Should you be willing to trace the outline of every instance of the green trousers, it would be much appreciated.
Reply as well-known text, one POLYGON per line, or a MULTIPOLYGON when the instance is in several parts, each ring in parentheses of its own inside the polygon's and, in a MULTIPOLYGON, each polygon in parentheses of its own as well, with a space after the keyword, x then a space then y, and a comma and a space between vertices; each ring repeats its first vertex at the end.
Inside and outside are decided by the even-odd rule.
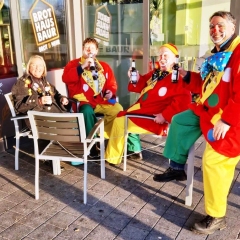
POLYGON ((94 110, 89 104, 85 104, 81 106, 80 105, 79 112, 79 113, 83 113, 84 117, 86 131, 86 135, 88 135, 97 121, 97 119, 95 115, 94 110))
POLYGON ((187 110, 185 111, 175 115, 172 119, 171 123, 163 153, 164 156, 177 163, 184 164, 185 164, 187 160, 188 154, 190 148, 201 135, 202 134, 199 123, 199 118, 198 116, 194 114, 192 110, 187 110))
POLYGON ((141 146, 139 134, 137 134, 129 133, 127 143, 127 150, 130 152, 140 152, 141 150, 141 146))

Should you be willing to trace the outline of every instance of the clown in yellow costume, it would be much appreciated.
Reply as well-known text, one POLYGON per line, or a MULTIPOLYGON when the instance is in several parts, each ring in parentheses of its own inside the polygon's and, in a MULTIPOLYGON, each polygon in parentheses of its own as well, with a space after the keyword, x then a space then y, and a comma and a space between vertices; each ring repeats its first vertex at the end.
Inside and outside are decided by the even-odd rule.
MULTIPOLYGON (((180 76, 178 83, 172 83, 171 78, 171 72, 175 59, 175 55, 178 55, 178 51, 175 45, 171 44, 164 44, 159 50, 159 62, 155 64, 156 69, 142 76, 138 74, 138 82, 135 84, 129 83, 128 87, 129 91, 139 93, 140 95, 136 103, 126 110, 120 112, 114 121, 106 151, 105 157, 109 163, 116 164, 121 164, 124 147, 124 126, 125 116, 127 113, 149 115, 155 116, 154 121, 150 119, 143 119, 129 118, 128 129, 137 134, 131 134, 128 136, 128 152, 141 152, 141 147, 138 133, 152 133, 165 136, 168 125, 174 115, 182 111, 186 110, 191 101, 190 91, 186 90, 183 86, 182 78, 180 76), (160 70, 158 75, 154 74, 158 70, 160 70)), ((129 71, 129 77, 130 75, 130 69, 129 71)))
MULTIPOLYGON (((67 86, 69 92, 69 96, 80 101, 79 109, 76 109, 75 105, 73 106, 74 110, 84 114, 84 117, 86 129, 87 136, 97 121, 95 114, 98 113, 104 114, 104 121, 105 137, 108 137, 110 133, 113 121, 116 116, 123 108, 116 100, 117 84, 113 71, 107 63, 97 60, 96 56, 98 52, 98 42, 93 38, 86 38, 83 43, 83 55, 81 58, 75 59, 69 62, 64 69, 62 80, 67 86)), ((99 157, 96 148, 92 148, 89 158, 96 159, 99 157)), ((75 165, 77 164, 73 163, 71 164, 75 165)))
POLYGON ((204 194, 206 217, 193 225, 192 230, 199 234, 211 234, 226 227, 226 220, 227 198, 234 175, 235 168, 239 161, 240 151, 240 45, 240 38, 235 33, 236 20, 230 12, 218 11, 211 15, 209 29, 210 37, 215 46, 212 51, 212 56, 208 57, 202 65, 200 73, 188 72, 182 69, 181 72, 186 88, 195 93, 201 94, 197 102, 190 105, 190 109, 174 116, 172 122, 164 150, 163 155, 170 159, 170 166, 164 174, 155 174, 154 180, 160 182, 174 180, 184 180, 184 166, 186 162, 189 149, 199 137, 203 134, 207 142, 203 157, 203 161, 202 165, 203 171, 204 194), (183 143, 182 139, 187 136, 183 143))

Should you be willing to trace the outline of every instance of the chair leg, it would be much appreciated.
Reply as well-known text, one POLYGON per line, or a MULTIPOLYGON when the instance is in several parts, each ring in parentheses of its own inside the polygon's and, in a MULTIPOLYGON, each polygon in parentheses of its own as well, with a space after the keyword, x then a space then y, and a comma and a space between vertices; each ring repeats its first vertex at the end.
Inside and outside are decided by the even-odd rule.
POLYGON ((19 170, 19 151, 20 141, 20 137, 18 136, 16 136, 16 141, 15 156, 15 170, 19 170))
POLYGON ((127 146, 128 132, 128 128, 127 130, 128 126, 128 119, 129 118, 125 117, 125 128, 124 143, 124 150, 123 165, 123 171, 126 171, 127 161, 127 146))
POLYGON ((194 153, 195 145, 193 144, 189 150, 188 158, 187 171, 187 177, 186 190, 185 205, 190 206, 192 205, 192 201, 193 185, 194 167, 194 153))
POLYGON ((104 179, 105 179, 105 164, 104 153, 105 149, 104 138, 100 143, 100 155, 101 161, 100 159, 101 167, 101 178, 104 179))
POLYGON ((52 160, 53 172, 54 175, 60 175, 61 173, 60 161, 56 160, 52 160))
POLYGON ((88 162, 87 161, 87 156, 84 156, 84 179, 83 194, 83 201, 85 205, 87 202, 87 168, 88 170, 87 166, 88 162))
POLYGON ((35 199, 38 200, 39 198, 39 159, 35 158, 35 199))

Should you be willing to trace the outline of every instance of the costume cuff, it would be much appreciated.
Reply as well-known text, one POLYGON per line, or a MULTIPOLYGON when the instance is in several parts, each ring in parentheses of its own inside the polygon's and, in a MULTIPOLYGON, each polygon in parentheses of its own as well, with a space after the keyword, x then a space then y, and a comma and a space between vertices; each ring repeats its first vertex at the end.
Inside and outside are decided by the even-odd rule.
POLYGON ((183 77, 183 81, 187 83, 188 85, 190 82, 190 71, 187 71, 187 74, 183 77))
POLYGON ((84 71, 81 65, 79 64, 77 67, 77 70, 79 77, 83 72, 84 71))
POLYGON ((229 126, 230 126, 230 124, 222 119, 221 120, 221 121, 229 126))

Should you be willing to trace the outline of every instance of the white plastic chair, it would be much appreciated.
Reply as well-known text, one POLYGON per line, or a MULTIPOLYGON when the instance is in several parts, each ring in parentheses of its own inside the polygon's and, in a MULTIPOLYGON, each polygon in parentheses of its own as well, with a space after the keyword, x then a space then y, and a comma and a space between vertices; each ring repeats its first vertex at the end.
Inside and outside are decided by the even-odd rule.
MULTIPOLYGON (((190 206, 192 205, 192 198, 193 186, 194 166, 194 150, 195 146, 193 145, 190 149, 189 151, 187 163, 187 175, 186 190, 185 205, 190 206)), ((137 118, 152 119, 152 120, 156 117, 152 116, 150 116, 131 114, 127 114, 125 117, 125 125, 124 150, 123 171, 126 171, 127 165, 127 142, 128 134, 131 133, 128 129, 128 118, 137 118)))
POLYGON ((16 145, 15 148, 15 170, 19 170, 19 153, 20 139, 21 137, 25 137, 30 135, 31 131, 27 131, 26 128, 21 129, 20 120, 29 118, 28 117, 28 115, 19 115, 17 116, 14 108, 14 104, 12 94, 11 92, 4 95, 8 104, 12 116, 11 120, 13 121, 15 130, 16 145))
POLYGON ((89 134, 89 136, 86 136, 84 118, 82 113, 51 113, 32 111, 28 111, 28 114, 31 126, 34 143, 35 165, 35 199, 39 199, 39 160, 44 159, 53 160, 53 169, 56 174, 60 174, 60 161, 79 162, 84 162, 84 193, 83 200, 85 205, 87 202, 87 167, 88 161, 87 157, 91 149, 98 141, 100 145, 101 167, 101 178, 105 180, 105 171, 104 148, 104 124, 103 119, 99 119, 89 134), (49 140, 50 142, 41 153, 39 151, 38 140, 40 139, 49 140), (99 137, 95 137, 97 133, 99 137))

